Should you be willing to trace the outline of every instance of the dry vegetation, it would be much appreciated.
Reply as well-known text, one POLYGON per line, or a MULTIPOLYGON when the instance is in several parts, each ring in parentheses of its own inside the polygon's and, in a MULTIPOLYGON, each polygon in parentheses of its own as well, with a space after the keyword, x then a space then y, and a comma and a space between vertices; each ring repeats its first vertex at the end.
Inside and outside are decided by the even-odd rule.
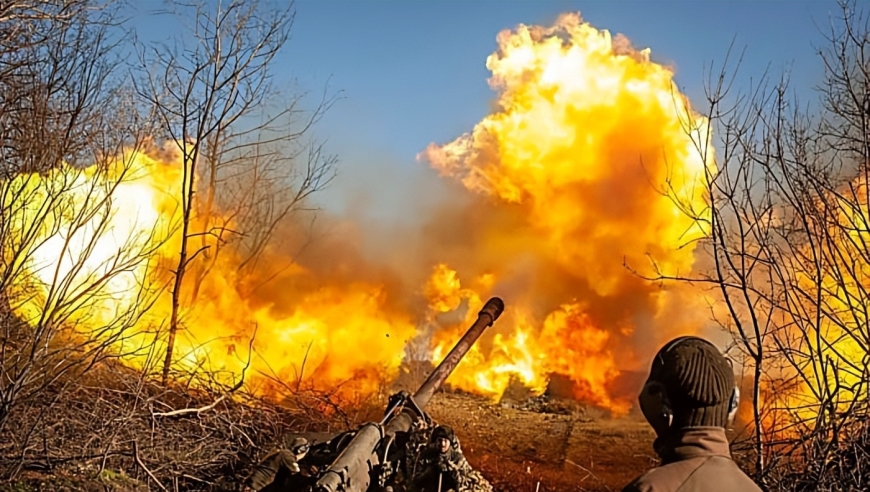
MULTIPOLYGON (((118 367, 91 372, 85 381, 77 383, 75 396, 62 398, 59 391, 46 391, 46 398, 53 398, 50 408, 44 404, 14 415, 0 451, 0 469, 6 477, 15 477, 6 485, 13 490, 228 490, 236 490, 252 464, 281 442, 286 433, 341 430, 377 416, 374 404, 349 419, 333 413, 331 418, 323 417, 322 395, 298 395, 279 404, 243 395, 213 404, 218 394, 146 380, 134 371, 118 367)), ((434 419, 455 427, 468 459, 501 491, 595 491, 618 490, 634 475, 639 474, 654 462, 650 445, 653 434, 639 416, 611 420, 603 412, 592 417, 582 406, 566 403, 555 413, 506 408, 475 396, 453 393, 440 393, 430 407, 434 419)))
POLYGON ((63 382, 44 391, 43 400, 14 413, 7 425, 0 451, 0 470, 13 490, 104 490, 104 486, 118 490, 238 490, 238 484, 250 465, 279 442, 287 432, 344 429, 349 423, 340 415, 324 416, 327 400, 320 394, 301 394, 279 404, 242 394, 232 398, 221 398, 224 392, 195 389, 179 384, 162 385, 159 381, 116 364, 109 364, 91 371, 82 379, 63 382))
POLYGON ((274 229, 331 179, 334 160, 302 137, 332 101, 326 97, 313 111, 301 112, 295 107, 301 97, 273 88, 268 64, 287 38, 293 18, 292 4, 273 10, 261 2, 224 2, 212 9, 177 2, 177 17, 197 14, 194 49, 145 46, 128 35, 119 15, 120 2, 83 0, 0 2, 0 301, 0 473, 7 484, 24 489, 48 476, 47 490, 99 488, 100 481, 131 489, 187 490, 221 488, 219 481, 230 479, 229 489, 236 487, 236 472, 264 447, 273 445, 290 426, 327 428, 349 424, 348 412, 326 394, 301 389, 288 400, 272 404, 241 393, 242 380, 226 386, 215 381, 220 375, 174 368, 173 342, 185 304, 196 299, 196 281, 190 293, 181 289, 184 273, 203 277, 223 246, 233 245, 239 256, 239 278, 269 242, 274 229), (107 316, 95 306, 112 294, 112 286, 149 262, 161 242, 158 231, 121 239, 117 252, 96 266, 88 263, 89 255, 112 229, 112 207, 118 187, 130 179, 132 154, 157 142, 176 143, 183 158, 182 221, 167 227, 182 230, 173 284, 147 278, 134 285, 128 306, 107 316), (156 297, 168 288, 174 304, 169 327, 137 325, 156 297), (246 228, 229 231, 209 209, 227 205, 246 228), (194 186, 208 196, 197 224, 191 222, 194 186), (53 262, 41 257, 48 238, 61 238, 53 262), (274 112, 260 123, 240 123, 267 105, 274 112), (118 361, 135 355, 142 370, 128 369, 118 361), (190 263, 197 255, 212 262, 190 263))
POLYGON ((754 428, 744 441, 755 480, 770 490, 861 490, 867 487, 865 453, 870 344, 870 283, 866 280, 870 265, 870 17, 865 5, 845 1, 827 23, 826 42, 818 50, 822 70, 818 104, 798 100, 791 89, 788 75, 763 77, 741 93, 734 87, 739 61, 726 60, 720 72, 712 72, 706 83, 708 127, 685 127, 695 138, 696 150, 716 165, 704 175, 709 202, 703 211, 684 206, 685 212, 704 224, 709 233, 699 245, 708 267, 679 279, 711 292, 720 301, 711 309, 716 322, 733 337, 732 353, 741 361, 753 386, 746 396, 751 400, 754 428))

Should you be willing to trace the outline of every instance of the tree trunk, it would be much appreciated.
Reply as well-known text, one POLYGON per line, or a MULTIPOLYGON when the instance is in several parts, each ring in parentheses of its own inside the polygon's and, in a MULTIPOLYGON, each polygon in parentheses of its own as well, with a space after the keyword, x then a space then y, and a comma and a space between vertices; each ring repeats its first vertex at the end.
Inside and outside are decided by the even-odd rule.
POLYGON ((171 303, 171 314, 167 345, 162 374, 162 385, 167 385, 179 323, 180 300, 183 280, 188 262, 188 240, 191 212, 193 207, 195 174, 196 150, 190 156, 186 149, 188 144, 184 143, 184 183, 182 231, 181 243, 178 266, 175 272, 171 303))

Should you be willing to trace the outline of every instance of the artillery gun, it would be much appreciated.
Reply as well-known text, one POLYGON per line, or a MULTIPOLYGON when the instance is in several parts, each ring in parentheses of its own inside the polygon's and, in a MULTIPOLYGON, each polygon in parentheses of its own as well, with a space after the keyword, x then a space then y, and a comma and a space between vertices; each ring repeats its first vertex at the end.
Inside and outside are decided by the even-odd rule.
POLYGON ((401 489, 401 485, 396 489, 394 485, 409 477, 413 458, 411 449, 421 444, 416 439, 415 431, 432 429, 432 422, 425 409, 434 394, 440 387, 486 328, 492 325, 504 311, 504 302, 495 296, 487 302, 478 314, 478 318, 413 395, 403 391, 390 397, 384 416, 379 422, 370 422, 353 431, 342 433, 327 441, 311 446, 293 468, 306 472, 280 475, 262 491, 335 492, 385 492, 401 489))

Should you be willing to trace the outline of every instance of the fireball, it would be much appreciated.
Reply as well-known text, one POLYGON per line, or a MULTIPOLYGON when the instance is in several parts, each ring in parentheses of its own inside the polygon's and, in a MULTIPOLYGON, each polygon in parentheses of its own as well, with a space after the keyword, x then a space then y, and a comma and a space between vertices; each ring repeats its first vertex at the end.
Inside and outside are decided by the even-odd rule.
MULTIPOLYGON (((692 138, 706 134, 707 119, 695 114, 674 83, 672 70, 650 61, 650 50, 634 50, 625 39, 594 28, 574 14, 566 14, 549 27, 523 25, 497 35, 498 50, 487 58, 491 87, 497 94, 497 109, 465 134, 444 145, 432 144, 420 155, 444 176, 455 178, 525 230, 501 230, 497 224, 486 229, 488 253, 498 256, 502 265, 532 264, 525 274, 540 281, 520 287, 510 272, 493 273, 496 292, 500 283, 511 284, 515 302, 507 301, 511 321, 503 321, 488 353, 475 354, 477 361, 462 365, 451 381, 468 390, 498 396, 513 377, 533 388, 543 388, 550 373, 567 374, 575 383, 577 397, 622 413, 629 405, 612 397, 610 385, 635 356, 633 340, 642 323, 664 336, 677 330, 697 330, 700 326, 675 327, 663 314, 683 297, 675 289, 668 293, 640 277, 688 273, 694 265, 693 241, 705 235, 704 229, 680 210, 682 205, 704 210, 704 174, 713 161, 704 162, 692 138), (548 298, 545 309, 526 300, 548 298), (495 247, 519 243, 518 248, 495 247)), ((430 297, 433 302, 461 292, 455 288, 430 297)), ((473 263, 469 273, 457 266, 457 276, 477 275, 473 263)), ((446 341, 435 337, 436 354, 441 354, 446 341)), ((489 291, 467 297, 478 299, 489 291)), ((444 275, 440 266, 433 277, 444 275)))
MULTIPOLYGON (((498 50, 486 59, 497 107, 465 135, 443 145, 432 144, 420 155, 445 177, 460 182, 466 201, 444 196, 444 211, 414 222, 425 226, 414 232, 427 247, 416 267, 392 268, 393 250, 365 258, 352 239, 338 248, 342 253, 303 265, 276 243, 252 269, 240 270, 241 254, 231 242, 217 249, 208 218, 193 212, 190 270, 180 288, 180 318, 172 368, 180 375, 199 371, 225 382, 236 382, 244 373, 250 390, 267 394, 282 388, 314 387, 326 391, 371 392, 389 379, 402 361, 405 345, 428 323, 435 362, 445 355, 489 295, 501 295, 508 308, 493 330, 472 349, 448 381, 466 390, 498 398, 513 381, 541 393, 554 373, 570 377, 577 398, 620 413, 630 406, 613 386, 623 370, 651 351, 650 344, 679 332, 698 330, 696 301, 678 288, 664 289, 644 277, 684 274, 694 266, 693 242, 706 232, 680 208, 704 209, 703 177, 709 166, 693 143, 707 132, 707 123, 677 90, 671 70, 650 60, 650 50, 636 50, 622 37, 613 38, 569 13, 549 27, 523 25, 497 35, 498 50), (439 235, 443 225, 465 228, 466 235, 451 234, 451 248, 439 235)), ((102 173, 60 168, 44 175, 22 175, 19 184, 37 197, 14 216, 13 237, 33 237, 22 272, 26 280, 13 286, 16 312, 33 325, 42 324, 58 302, 58 287, 81 302, 67 305, 66 323, 97 337, 123 330, 113 344, 128 364, 151 370, 166 348, 166 330, 172 307, 172 281, 181 246, 182 160, 178 153, 136 151, 110 162, 102 173), (56 211, 46 215, 41 207, 54 189, 67 187, 56 211)), ((218 209, 209 212, 233 230, 232 213, 218 209)), ((360 234, 378 234, 360 226, 360 234)))

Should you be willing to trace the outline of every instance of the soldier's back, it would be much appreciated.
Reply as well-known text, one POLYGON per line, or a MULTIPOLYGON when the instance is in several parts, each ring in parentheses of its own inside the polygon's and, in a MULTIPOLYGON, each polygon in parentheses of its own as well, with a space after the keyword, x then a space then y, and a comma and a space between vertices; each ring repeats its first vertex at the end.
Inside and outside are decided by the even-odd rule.
POLYGON ((624 488, 622 492, 761 492, 760 488, 747 476, 738 467, 730 458, 722 456, 704 456, 671 463, 651 470, 624 488))

